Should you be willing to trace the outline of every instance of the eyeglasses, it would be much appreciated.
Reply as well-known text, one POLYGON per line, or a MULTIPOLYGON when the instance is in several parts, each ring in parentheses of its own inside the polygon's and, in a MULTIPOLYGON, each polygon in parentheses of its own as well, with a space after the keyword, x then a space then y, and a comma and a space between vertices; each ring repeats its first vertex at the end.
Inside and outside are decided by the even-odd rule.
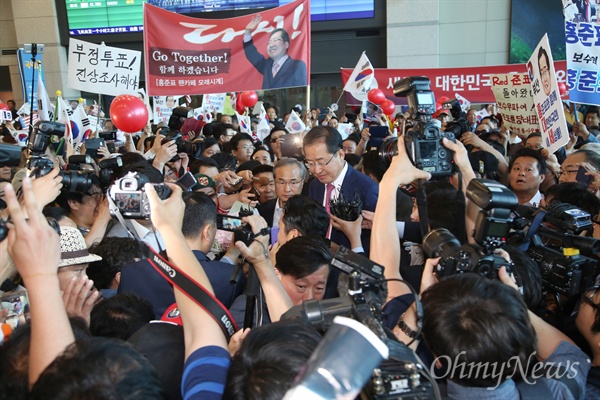
POLYGON ((328 161, 324 163, 321 162, 317 162, 307 161, 304 163, 305 165, 308 169, 312 169, 318 166, 322 168, 330 164, 330 163, 336 155, 338 153, 334 153, 328 161))
POLYGON ((600 286, 595 286, 586 290, 582 293, 581 300, 582 302, 587 304, 594 308, 596 310, 600 310, 600 304, 598 304, 594 303, 594 298, 598 292, 600 288, 600 286))
POLYGON ((559 171, 557 174, 559 177, 563 175, 570 175, 579 171, 577 170, 561 170, 563 171, 559 171))
POLYGON ((279 138, 272 138, 271 140, 270 138, 270 143, 277 143, 279 140, 279 138))
POLYGON ((542 76, 550 73, 549 68, 547 67, 543 67, 540 71, 540 75, 542 76))
POLYGON ((275 184, 280 187, 284 187, 288 186, 292 188, 297 188, 301 183, 302 185, 302 181, 276 181, 276 183, 275 184))

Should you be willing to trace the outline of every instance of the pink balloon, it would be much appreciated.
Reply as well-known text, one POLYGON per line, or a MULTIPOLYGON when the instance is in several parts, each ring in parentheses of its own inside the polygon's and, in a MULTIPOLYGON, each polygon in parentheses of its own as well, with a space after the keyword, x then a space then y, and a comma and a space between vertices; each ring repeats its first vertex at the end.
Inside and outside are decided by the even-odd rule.
POLYGON ((115 126, 122 131, 130 133, 137 132, 144 128, 148 121, 148 111, 143 101, 136 96, 132 95, 124 94, 115 97, 110 106, 110 117, 115 126))
POLYGON ((380 106, 382 110, 386 115, 391 116, 395 111, 396 106, 394 102, 391 100, 385 100, 380 106))
POLYGON ((258 96, 256 92, 254 91, 246 91, 241 93, 241 100, 242 104, 246 107, 254 107, 258 101, 258 96))
POLYGON ((375 89, 371 89, 368 93, 368 100, 373 103, 379 105, 380 105, 387 100, 386 99, 384 92, 380 89, 376 88, 375 89))

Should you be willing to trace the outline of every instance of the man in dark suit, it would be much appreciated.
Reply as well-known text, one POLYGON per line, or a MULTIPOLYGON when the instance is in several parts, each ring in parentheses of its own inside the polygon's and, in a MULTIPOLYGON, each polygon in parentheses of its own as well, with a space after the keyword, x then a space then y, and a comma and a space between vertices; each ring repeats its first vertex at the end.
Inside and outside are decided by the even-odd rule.
MULTIPOLYGON (((379 188, 377 182, 365 175, 353 169, 344 159, 345 154, 342 145, 342 137, 336 129, 328 126, 317 126, 309 131, 303 139, 303 144, 306 166, 315 178, 309 185, 308 196, 323 204, 329 213, 329 199, 336 199, 341 192, 346 199, 352 200, 357 196, 362 202, 362 209, 369 211, 374 211, 377 203, 379 188)), ((361 237, 362 247, 351 247, 349 238, 341 231, 331 226, 329 238, 336 244, 349 248, 356 252, 363 252, 368 256, 370 237, 370 230, 362 230, 361 237)), ((337 280, 339 273, 336 269, 332 269, 325 294, 326 298, 334 297, 337 292, 337 280)))
MULTIPOLYGON (((237 286, 230 285, 230 279, 235 266, 230 263, 209 260, 205 255, 210 251, 216 232, 216 204, 202 192, 184 193, 185 211, 182 229, 186 241, 206 273, 211 283, 216 297, 222 302, 225 307, 229 307, 235 298, 243 292, 243 286, 245 282, 238 282, 237 286)), ((145 260, 127 265, 122 268, 118 293, 133 293, 148 300, 152 305, 156 318, 160 319, 165 310, 175 302, 174 292, 169 283, 145 260)))
POLYGON ((306 170, 304 165, 299 161, 293 158, 285 157, 276 162, 274 166, 275 189, 277 198, 258 205, 257 209, 259 213, 265 220, 269 227, 277 227, 287 201, 293 196, 302 193, 303 185, 306 175, 306 170))
MULTIPOLYGON (((341 192, 347 199, 353 200, 357 194, 362 202, 364 210, 375 211, 379 190, 377 182, 349 166, 344 159, 344 153, 341 136, 337 130, 331 127, 319 126, 310 130, 304 138, 303 144, 307 167, 315 178, 309 185, 308 196, 316 200, 328 209, 327 186, 332 185, 330 199, 336 199, 341 192)), ((350 243, 347 237, 339 230, 332 228, 330 238, 335 243, 348 247, 350 243)), ((369 249, 369 234, 366 230, 362 235, 362 243, 365 250, 369 249)))
POLYGON ((251 33, 258 25, 261 19, 260 14, 253 18, 246 28, 244 35, 243 43, 246 56, 249 61, 263 76, 263 80, 262 89, 269 89, 302 86, 307 86, 307 71, 306 64, 301 60, 295 60, 289 57, 287 53, 290 45, 290 39, 288 33, 283 29, 275 29, 270 35, 267 45, 267 58, 260 54, 257 49, 252 40, 251 33))

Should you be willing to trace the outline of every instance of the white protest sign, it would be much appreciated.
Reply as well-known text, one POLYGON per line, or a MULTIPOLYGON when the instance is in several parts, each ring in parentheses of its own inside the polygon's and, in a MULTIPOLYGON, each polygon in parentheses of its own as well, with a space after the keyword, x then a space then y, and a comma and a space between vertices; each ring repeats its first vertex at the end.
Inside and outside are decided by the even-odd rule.
POLYGON ((554 65, 547 34, 545 34, 533 53, 527 64, 528 73, 530 78, 534 101, 538 118, 544 146, 551 154, 569 142, 569 134, 555 74, 554 65))
POLYGON ((4 110, 0 110, 0 121, 12 121, 12 114, 10 110, 6 110, 2 109, 4 110))
POLYGON ((226 97, 226 93, 219 94, 208 94, 203 96, 202 102, 202 106, 205 110, 214 111, 218 113, 223 113, 225 105, 226 97))
POLYGON ((153 114, 154 123, 158 124, 163 121, 168 123, 169 119, 172 114, 174 108, 178 106, 177 100, 182 96, 153 96, 153 114))
POLYGON ((139 85, 139 79, 141 56, 142 52, 95 44, 71 38, 69 42, 68 75, 68 86, 74 89, 95 93, 100 93, 110 95, 131 94, 136 95, 139 85))
POLYGON ((490 74, 491 87, 495 97, 499 112, 502 116, 503 122, 507 129, 513 132, 527 136, 533 132, 539 131, 539 124, 534 104, 530 81, 529 77, 527 73, 515 73, 513 74, 490 74))
POLYGON ((353 124, 349 123, 339 123, 337 129, 341 136, 342 136, 342 140, 346 140, 351 133, 352 132, 353 124))

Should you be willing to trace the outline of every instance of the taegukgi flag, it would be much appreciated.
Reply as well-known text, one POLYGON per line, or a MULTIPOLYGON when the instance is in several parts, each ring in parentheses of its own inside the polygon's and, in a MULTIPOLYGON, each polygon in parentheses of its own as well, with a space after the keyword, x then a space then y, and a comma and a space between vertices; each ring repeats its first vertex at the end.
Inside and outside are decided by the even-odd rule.
POLYGON ((375 77, 374 69, 365 52, 363 52, 358 62, 343 89, 343 90, 352 94, 357 99, 362 101, 367 100, 369 90, 378 86, 375 77))

